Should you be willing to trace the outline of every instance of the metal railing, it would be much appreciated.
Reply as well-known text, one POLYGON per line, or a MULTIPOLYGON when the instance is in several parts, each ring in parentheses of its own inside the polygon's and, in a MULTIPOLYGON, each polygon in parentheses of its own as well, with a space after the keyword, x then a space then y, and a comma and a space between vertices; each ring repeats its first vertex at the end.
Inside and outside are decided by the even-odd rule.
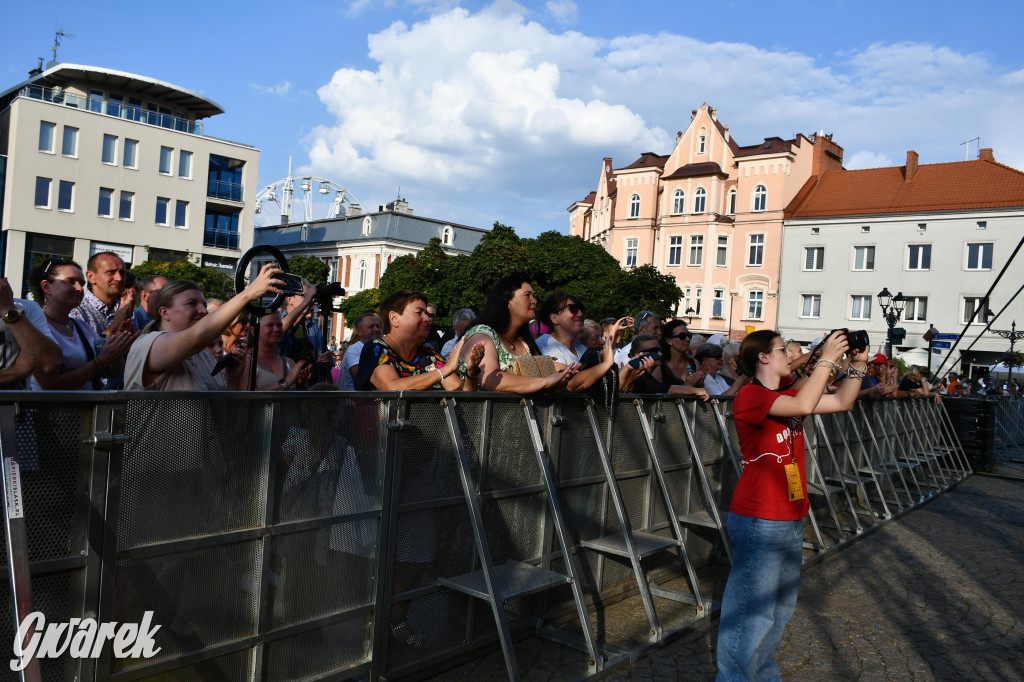
POLYGON ((239 183, 212 179, 208 181, 208 186, 207 197, 223 199, 238 202, 243 202, 243 185, 239 183))
POLYGON ((19 91, 18 96, 70 107, 149 125, 202 136, 203 132, 203 123, 187 119, 183 117, 142 108, 138 106, 90 97, 76 95, 59 88, 52 88, 30 84, 19 91))
MULTIPOLYGON (((701 573, 731 556, 723 523, 740 468, 729 399, 703 403, 658 396, 620 396, 615 415, 582 396, 567 395, 545 404, 506 394, 368 393, 283 394, 9 393, 0 395, 0 432, 6 480, 15 462, 24 515, 13 515, 11 488, 5 485, 9 579, 0 641, 12 642, 17 615, 41 610, 49 623, 90 616, 101 622, 138 622, 151 610, 161 651, 151 659, 114 658, 108 645, 99 659, 38 659, 43 679, 148 679, 162 676, 238 680, 397 678, 442 670, 454 660, 502 645, 510 678, 518 676, 514 639, 531 631, 582 651, 579 673, 617 668, 668 636, 659 597, 684 604, 690 615, 676 630, 707 620, 714 606, 700 584, 701 573), (629 594, 639 594, 651 625, 648 637, 629 653, 610 645, 584 614, 629 594)), ((805 420, 809 501, 804 559, 810 562, 956 484, 971 472, 943 409, 932 400, 860 401, 852 412, 805 420)))
POLYGON ((232 230, 222 230, 207 228, 204 231, 204 237, 203 244, 204 246, 237 250, 239 241, 239 232, 232 230))

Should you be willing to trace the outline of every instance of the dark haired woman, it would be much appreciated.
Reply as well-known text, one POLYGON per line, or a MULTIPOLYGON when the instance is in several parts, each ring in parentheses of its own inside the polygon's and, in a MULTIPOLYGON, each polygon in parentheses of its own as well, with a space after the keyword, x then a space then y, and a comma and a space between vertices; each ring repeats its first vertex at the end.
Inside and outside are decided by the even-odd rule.
POLYGON ((541 354, 529 330, 529 324, 535 318, 536 297, 525 273, 517 272, 500 279, 489 292, 477 324, 464 334, 466 341, 462 350, 460 366, 465 365, 478 345, 484 349, 477 376, 468 376, 467 389, 478 387, 483 390, 529 394, 566 385, 576 375, 576 367, 568 367, 546 377, 539 378, 514 375, 508 371, 516 359, 541 354))
POLYGON ((661 347, 656 337, 649 335, 639 335, 634 338, 631 344, 628 357, 637 363, 636 368, 627 361, 620 370, 619 377, 620 391, 641 394, 673 394, 694 395, 707 402, 709 395, 703 387, 686 386, 680 383, 670 384, 663 380, 664 358, 660 355, 661 347))
MULTIPOLYGON (((548 296, 537 313, 538 320, 550 327, 550 332, 537 338, 536 343, 541 353, 554 359, 557 369, 568 368, 579 363, 587 348, 579 339, 584 330, 586 310, 581 300, 575 296, 566 292, 558 291, 548 296)), ((601 351, 601 362, 580 371, 569 382, 567 388, 571 391, 580 391, 588 389, 599 381, 614 365, 615 350, 612 341, 614 336, 606 336, 599 347, 601 351)))
POLYGON ((808 511, 802 419, 807 415, 838 412, 851 409, 858 394, 867 359, 866 349, 853 355, 846 380, 835 395, 824 394, 827 385, 837 374, 849 344, 842 331, 829 336, 822 349, 822 356, 799 391, 782 383, 790 375, 790 363, 782 337, 772 330, 759 330, 748 335, 741 344, 739 359, 742 372, 754 378, 739 390, 732 408, 743 460, 743 470, 733 495, 728 524, 733 560, 722 604, 717 654, 718 681, 781 679, 773 653, 795 608, 802 560, 803 518, 808 511))
POLYGON ((685 322, 677 319, 669 321, 662 325, 662 349, 664 360, 661 366, 662 379, 668 385, 683 385, 693 387, 704 387, 704 375, 690 353, 692 336, 685 322))
POLYGON ((131 390, 221 390, 244 387, 245 363, 237 362, 225 372, 215 376, 211 375, 215 362, 210 354, 202 352, 242 311, 247 304, 269 294, 280 293, 279 287, 284 284, 273 278, 282 271, 271 264, 265 264, 255 279, 242 291, 208 315, 202 290, 193 281, 175 280, 164 285, 157 296, 155 318, 132 346, 125 365, 125 388, 131 390))
POLYGON ((48 375, 38 372, 29 379, 29 387, 35 390, 101 390, 100 374, 106 371, 111 378, 119 379, 123 373, 125 356, 138 334, 134 332, 130 319, 122 322, 119 329, 111 329, 104 344, 92 328, 70 317, 70 312, 80 304, 83 298, 85 281, 81 267, 75 261, 50 261, 30 273, 30 283, 36 297, 40 301, 53 337, 62 351, 62 359, 58 375, 48 375))

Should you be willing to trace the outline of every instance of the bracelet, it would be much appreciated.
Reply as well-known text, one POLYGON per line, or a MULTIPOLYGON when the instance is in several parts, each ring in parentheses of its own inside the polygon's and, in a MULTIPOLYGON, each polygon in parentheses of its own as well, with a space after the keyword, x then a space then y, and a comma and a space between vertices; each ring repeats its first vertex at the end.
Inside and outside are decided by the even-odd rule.
POLYGON ((824 364, 828 364, 830 377, 834 377, 839 369, 838 364, 830 360, 822 358, 817 361, 816 367, 824 364))
POLYGON ((432 371, 437 371, 440 377, 440 382, 443 386, 443 381, 444 381, 446 377, 445 376, 441 370, 435 366, 435 367, 432 368, 432 371))
POLYGON ((866 370, 858 370, 851 365, 847 371, 847 378, 852 378, 863 379, 867 374, 866 370))

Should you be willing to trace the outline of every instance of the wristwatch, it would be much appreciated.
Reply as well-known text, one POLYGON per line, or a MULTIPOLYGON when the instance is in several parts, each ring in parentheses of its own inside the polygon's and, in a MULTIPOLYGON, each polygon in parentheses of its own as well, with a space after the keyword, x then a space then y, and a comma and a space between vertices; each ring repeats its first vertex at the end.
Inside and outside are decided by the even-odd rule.
POLYGON ((7 312, 3 314, 2 319, 5 323, 10 324, 17 322, 23 317, 23 313, 17 308, 13 308, 7 312))
POLYGON ((278 381, 278 385, 287 390, 289 387, 289 385, 285 379, 279 379, 278 381))

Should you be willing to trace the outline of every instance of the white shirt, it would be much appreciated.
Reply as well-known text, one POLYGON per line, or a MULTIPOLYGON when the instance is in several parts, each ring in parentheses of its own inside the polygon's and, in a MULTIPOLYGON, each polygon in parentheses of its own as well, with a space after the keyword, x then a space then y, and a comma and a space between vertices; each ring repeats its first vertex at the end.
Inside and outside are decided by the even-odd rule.
POLYGON ((353 377, 350 370, 359 364, 360 355, 364 344, 362 341, 354 341, 347 348, 343 358, 341 369, 339 373, 341 377, 341 389, 345 391, 354 391, 353 377))
MULTIPOLYGON (((88 343, 94 349, 100 340, 94 331, 87 324, 71 319, 72 333, 70 337, 64 335, 58 330, 47 324, 47 330, 52 332, 51 336, 60 348, 62 353, 61 374, 81 367, 90 361, 85 349, 84 344, 88 343), (84 332, 85 338, 83 338, 80 332, 84 332)), ((69 390, 94 390, 93 381, 88 379, 80 386, 69 390)), ((34 376, 30 376, 28 386, 29 390, 43 390, 34 376)), ((95 349, 93 355, 95 356, 99 354, 95 349)))
POLYGON ((550 357, 560 363, 567 366, 578 363, 580 358, 587 350, 585 346, 578 341, 574 340, 572 349, 567 347, 550 334, 544 334, 537 338, 536 342, 541 353, 550 357))
POLYGON ((615 353, 614 360, 617 365, 621 368, 625 366, 628 361, 630 360, 629 353, 631 349, 632 340, 615 353))
POLYGON ((724 377, 720 373, 714 377, 709 374, 706 375, 704 379, 704 386, 708 393, 708 394, 713 396, 722 394, 729 390, 730 386, 724 377))

